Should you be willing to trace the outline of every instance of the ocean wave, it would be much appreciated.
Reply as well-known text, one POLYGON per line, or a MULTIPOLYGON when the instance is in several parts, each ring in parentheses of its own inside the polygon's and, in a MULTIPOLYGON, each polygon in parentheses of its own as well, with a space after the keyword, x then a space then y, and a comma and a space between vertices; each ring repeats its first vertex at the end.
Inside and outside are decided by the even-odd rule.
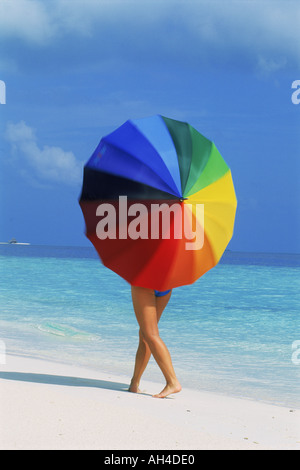
POLYGON ((51 322, 45 322, 35 326, 38 330, 48 334, 58 336, 64 338, 71 338, 77 340, 91 341, 100 340, 98 336, 90 334, 90 333, 79 330, 73 327, 68 325, 55 323, 51 322))

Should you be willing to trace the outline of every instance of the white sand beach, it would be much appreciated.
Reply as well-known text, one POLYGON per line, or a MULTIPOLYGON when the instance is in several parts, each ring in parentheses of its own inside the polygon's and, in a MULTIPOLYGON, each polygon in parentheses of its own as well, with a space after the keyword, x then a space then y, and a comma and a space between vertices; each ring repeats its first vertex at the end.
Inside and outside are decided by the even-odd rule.
POLYGON ((156 399, 151 397, 165 385, 143 381, 141 385, 143 394, 132 394, 127 392, 129 377, 115 376, 77 367, 17 356, 7 355, 6 364, 0 366, 0 450, 56 450, 102 449, 107 450, 199 450, 203 449, 222 450, 263 450, 300 449, 300 410, 286 408, 253 401, 222 396, 206 392, 184 389, 180 394, 164 399, 156 399))

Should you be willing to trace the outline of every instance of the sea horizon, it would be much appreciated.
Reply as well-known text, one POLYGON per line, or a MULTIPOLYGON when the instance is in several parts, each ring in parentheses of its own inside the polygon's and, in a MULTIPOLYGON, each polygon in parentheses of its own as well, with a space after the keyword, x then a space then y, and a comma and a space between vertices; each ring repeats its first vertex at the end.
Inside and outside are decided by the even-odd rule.
MULTIPOLYGON (((67 257, 76 257, 76 249, 80 250, 77 256, 81 257, 86 253, 87 257, 100 260, 95 248, 91 245, 75 245, 41 244, 32 244, 28 242, 20 242, 14 243, 4 242, 0 242, 0 254, 8 255, 12 254, 17 255, 24 256, 28 255, 33 257, 34 251, 31 250, 37 250, 43 248, 52 248, 55 250, 68 250, 63 253, 67 257), (4 251, 6 247, 23 247, 28 251, 20 252, 15 251, 14 253, 4 251)), ((294 252, 251 251, 243 251, 228 249, 226 249, 220 259, 219 264, 236 261, 240 261, 244 263, 252 261, 255 264, 262 264, 267 262, 276 264, 276 261, 289 262, 291 266, 300 266, 300 253, 294 252), (261 256, 265 257, 262 260, 261 256)), ((41 253, 40 251, 39 256, 49 257, 54 256, 54 253, 47 252, 41 253)), ((63 252, 59 252, 60 256, 62 256, 63 252)))

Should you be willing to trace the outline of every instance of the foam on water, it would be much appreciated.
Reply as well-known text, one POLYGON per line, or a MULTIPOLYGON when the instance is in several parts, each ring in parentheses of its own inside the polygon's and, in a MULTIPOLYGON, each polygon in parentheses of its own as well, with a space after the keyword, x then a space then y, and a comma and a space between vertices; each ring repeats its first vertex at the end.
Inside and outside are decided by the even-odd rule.
POLYGON ((52 335, 59 336, 65 338, 70 338, 78 340, 86 341, 90 341, 100 339, 88 333, 77 329, 68 325, 56 324, 58 323, 43 322, 42 324, 36 325, 37 329, 45 333, 52 335))

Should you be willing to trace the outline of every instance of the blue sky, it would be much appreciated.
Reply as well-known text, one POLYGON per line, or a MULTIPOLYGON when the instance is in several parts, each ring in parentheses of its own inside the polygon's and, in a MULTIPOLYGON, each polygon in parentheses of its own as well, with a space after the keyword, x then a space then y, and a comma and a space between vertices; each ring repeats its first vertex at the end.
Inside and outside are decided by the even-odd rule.
POLYGON ((6 105, 0 105, 0 241, 6 241, 13 237, 36 244, 63 245, 90 245, 84 235, 84 224, 78 202, 81 186, 82 168, 103 136, 130 118, 159 114, 188 122, 215 143, 231 168, 238 199, 238 207, 234 236, 228 248, 239 251, 299 252, 299 208, 300 106, 292 103, 292 82, 300 78, 300 5, 298 0, 179 1, 173 0, 156 1, 50 0, 0 0, 0 79, 6 82, 6 105))

